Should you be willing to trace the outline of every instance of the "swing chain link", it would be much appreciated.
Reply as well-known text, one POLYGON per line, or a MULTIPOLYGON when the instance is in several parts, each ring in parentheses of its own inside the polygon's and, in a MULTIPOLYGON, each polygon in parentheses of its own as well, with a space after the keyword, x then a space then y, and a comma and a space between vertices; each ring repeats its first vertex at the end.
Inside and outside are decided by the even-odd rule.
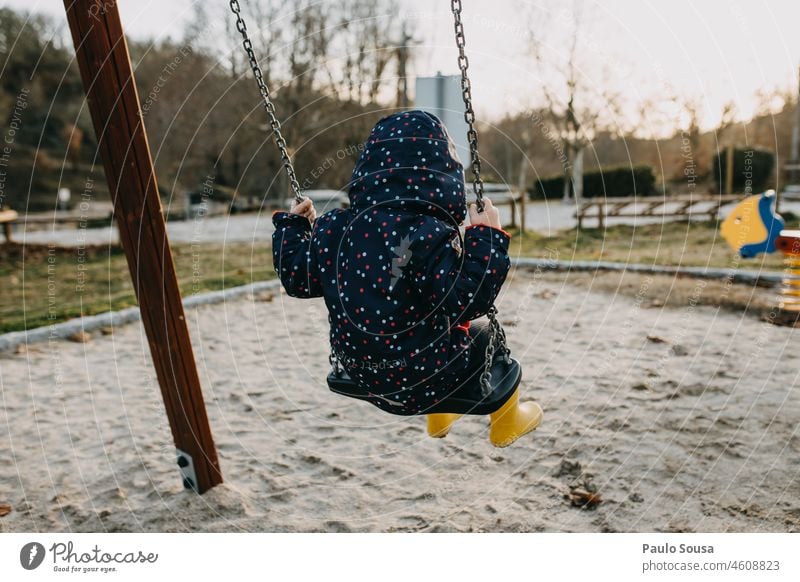
POLYGON ((489 332, 489 340, 485 351, 484 366, 480 380, 481 388, 483 396, 489 396, 492 390, 490 381, 491 377, 491 370, 494 359, 497 342, 496 318, 491 316, 492 311, 496 311, 493 305, 487 314, 490 323, 489 332))
POLYGON ((506 365, 511 362, 510 354, 504 330, 497 319, 497 309, 492 305, 487 313, 487 317, 489 321, 489 340, 485 351, 484 366, 480 379, 480 383, 483 396, 487 396, 492 393, 491 378, 491 369, 498 351, 502 356, 506 365))
POLYGON ((451 0, 451 9, 454 16, 454 26, 456 42, 459 52, 458 63, 461 74, 461 84, 462 96, 465 106, 464 118, 468 126, 467 136, 470 152, 473 189, 476 196, 476 204, 479 212, 483 212, 484 208, 483 196, 484 192, 484 185, 481 176, 481 163, 478 151, 478 138, 475 126, 475 116, 472 103, 471 84, 468 74, 469 61, 465 51, 465 35, 461 15, 462 7, 461 0, 451 0))
POLYGON ((281 125, 276 115, 276 110, 265 82, 262 70, 255 55, 252 43, 249 37, 246 24, 241 14, 241 8, 238 0, 230 0, 230 9, 236 17, 236 27, 242 38, 242 45, 247 55, 250 67, 257 83, 264 107, 269 119, 269 123, 272 129, 275 141, 280 153, 283 166, 288 176, 295 200, 298 204, 304 199, 287 147, 287 143, 281 131, 281 125))
MULTIPOLYGON (((461 18, 462 6, 461 0, 451 0, 451 8, 454 18, 454 25, 456 44, 459 52, 458 63, 461 74, 461 82, 462 96, 465 107, 464 118, 468 126, 467 136, 470 150, 473 188, 476 196, 476 204, 479 212, 483 212, 484 208, 483 196, 484 192, 484 186, 481 176, 481 163, 478 150, 478 139, 475 123, 476 119, 472 103, 471 84, 468 74, 469 61, 465 51, 465 39, 463 23, 461 18)), ((510 354, 504 330, 497 319, 497 308, 492 304, 487 313, 489 324, 489 340, 485 354, 484 367, 480 379, 481 389, 484 396, 488 396, 491 392, 491 370, 495 357, 499 350, 507 364, 510 363, 510 354)))
POLYGON ((344 366, 340 360, 336 355, 333 346, 331 346, 331 351, 329 355, 329 362, 336 377, 340 377, 345 370, 344 366))

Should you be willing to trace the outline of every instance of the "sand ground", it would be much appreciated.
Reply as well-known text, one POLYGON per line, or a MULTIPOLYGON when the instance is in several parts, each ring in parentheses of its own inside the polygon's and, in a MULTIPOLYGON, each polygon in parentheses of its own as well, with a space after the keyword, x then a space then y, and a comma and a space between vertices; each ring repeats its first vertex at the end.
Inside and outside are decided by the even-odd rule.
POLYGON ((507 449, 494 449, 488 442, 488 420, 483 417, 465 417, 445 440, 427 438, 422 418, 400 418, 330 393, 324 385, 327 357, 325 311, 321 301, 300 301, 278 293, 192 309, 188 313, 211 421, 227 483, 201 497, 182 490, 174 462, 174 450, 141 325, 127 325, 85 343, 54 341, 0 356, 0 455, 4 469, 0 478, 0 503, 13 507, 0 521, 2 531, 800 531, 800 419, 798 330, 772 326, 756 318, 700 305, 709 288, 697 282, 678 304, 651 300, 654 286, 646 276, 625 293, 557 277, 518 272, 506 286, 500 307, 514 353, 524 363, 523 396, 539 399, 546 412, 541 428, 507 449), (576 486, 595 491, 602 501, 592 509, 573 506, 568 495, 576 486))

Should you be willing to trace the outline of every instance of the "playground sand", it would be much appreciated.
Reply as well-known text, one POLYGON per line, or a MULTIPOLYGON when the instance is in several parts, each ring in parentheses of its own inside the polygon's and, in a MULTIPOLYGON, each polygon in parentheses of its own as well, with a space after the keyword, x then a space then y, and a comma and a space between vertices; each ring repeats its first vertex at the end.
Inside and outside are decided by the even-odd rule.
POLYGON ((226 483, 201 497, 181 490, 168 426, 141 325, 127 325, 82 344, 56 340, 0 356, 0 454, 5 468, 0 483, 0 505, 11 505, 11 512, 0 518, 1 531, 800 531, 800 401, 797 397, 798 330, 772 326, 751 316, 700 306, 708 287, 691 280, 684 301, 663 306, 652 297, 653 279, 644 276, 624 294, 593 290, 591 285, 569 283, 566 278, 517 272, 505 289, 500 307, 511 345, 524 366, 523 397, 539 399, 546 412, 542 427, 505 450, 490 447, 486 417, 463 417, 445 440, 427 438, 423 418, 390 417, 367 405, 331 394, 323 382, 327 371, 326 314, 321 301, 297 301, 280 292, 187 311, 211 421, 226 483), (599 504, 580 507, 588 497, 599 504))

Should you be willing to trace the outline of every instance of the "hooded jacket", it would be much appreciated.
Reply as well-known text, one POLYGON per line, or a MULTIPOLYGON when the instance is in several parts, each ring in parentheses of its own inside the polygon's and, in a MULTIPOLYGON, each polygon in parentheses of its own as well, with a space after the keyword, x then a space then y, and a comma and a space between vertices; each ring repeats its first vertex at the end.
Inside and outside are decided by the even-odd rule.
POLYGON ((350 208, 327 211, 312 225, 303 217, 285 212, 274 213, 273 255, 275 268, 288 295, 304 298, 323 297, 329 312, 331 350, 355 381, 376 396, 371 402, 385 411, 402 415, 420 414, 453 391, 473 372, 469 365, 470 350, 469 321, 488 313, 509 271, 509 234, 484 225, 468 226, 462 238, 459 227, 467 215, 463 169, 442 123, 430 113, 417 110, 394 114, 380 120, 372 130, 354 169, 349 189, 350 208))

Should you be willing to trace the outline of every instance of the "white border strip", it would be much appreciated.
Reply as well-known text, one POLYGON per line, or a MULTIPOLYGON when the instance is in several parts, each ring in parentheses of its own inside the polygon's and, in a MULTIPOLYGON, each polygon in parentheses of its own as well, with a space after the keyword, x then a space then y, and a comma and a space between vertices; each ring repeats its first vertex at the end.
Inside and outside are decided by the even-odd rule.
POLYGON ((599 261, 565 261, 550 259, 526 258, 512 259, 512 265, 523 268, 530 268, 560 271, 627 271, 654 274, 685 276, 704 279, 730 279, 733 283, 750 284, 765 286, 774 286, 779 284, 788 277, 783 272, 769 271, 739 270, 732 268, 725 269, 697 267, 677 267, 631 263, 626 263, 599 261))
MULTIPOLYGON (((139 307, 135 306, 126 309, 77 318, 60 323, 24 331, 6 333, 0 336, 0 352, 12 350, 21 345, 41 342, 57 339, 65 339, 80 331, 88 332, 107 327, 113 327, 138 321, 142 318, 139 307)), ((279 278, 241 286, 189 296, 183 300, 184 307, 188 308, 202 305, 219 303, 245 295, 278 288, 280 284, 279 278)))

